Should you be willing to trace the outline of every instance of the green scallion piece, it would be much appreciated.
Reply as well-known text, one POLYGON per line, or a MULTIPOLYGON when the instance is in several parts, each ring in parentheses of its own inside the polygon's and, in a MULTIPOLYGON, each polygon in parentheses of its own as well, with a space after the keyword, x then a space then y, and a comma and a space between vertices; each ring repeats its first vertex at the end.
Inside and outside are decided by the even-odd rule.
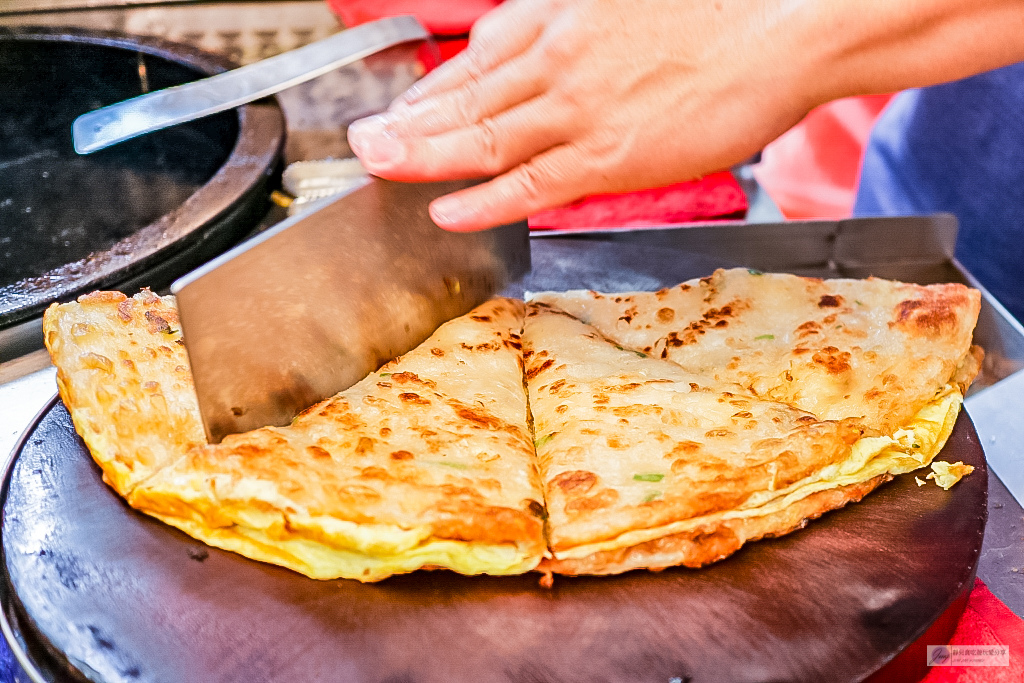
POLYGON ((464 470, 469 469, 467 465, 460 463, 451 462, 435 461, 435 465, 436 464, 460 470, 464 470))
POLYGON ((647 473, 643 474, 635 474, 632 478, 636 481, 650 482, 655 483, 659 482, 663 480, 665 475, 658 473, 647 473))
POLYGON ((774 340, 775 336, 772 334, 765 334, 755 337, 755 340, 774 340))

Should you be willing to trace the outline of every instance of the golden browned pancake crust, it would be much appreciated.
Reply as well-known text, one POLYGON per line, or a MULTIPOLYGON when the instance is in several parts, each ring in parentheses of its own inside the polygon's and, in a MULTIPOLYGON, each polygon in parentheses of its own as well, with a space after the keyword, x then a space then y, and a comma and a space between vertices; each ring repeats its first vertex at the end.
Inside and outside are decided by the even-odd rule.
POLYGON ((643 543, 607 551, 597 552, 579 559, 561 560, 546 558, 537 569, 541 572, 572 575, 615 574, 639 568, 660 569, 678 565, 696 568, 721 560, 735 552, 746 542, 784 535, 802 528, 810 521, 829 511, 860 500, 880 485, 892 479, 892 475, 882 474, 867 481, 815 493, 780 511, 758 517, 726 520, 684 532, 660 537, 643 543))
POLYGON ((427 342, 335 397, 308 409, 288 427, 270 427, 227 438, 219 445, 206 446, 171 300, 145 293, 132 299, 114 295, 97 295, 49 310, 45 324, 52 353, 61 370, 60 392, 109 482, 134 506, 208 542, 289 567, 318 578, 346 577, 373 580, 428 564, 465 572, 516 573, 534 568, 544 552, 542 495, 536 471, 522 372, 521 342, 523 302, 498 298, 441 327, 427 342))
MULTIPOLYGON (((713 275, 659 291, 608 294, 586 291, 536 293, 532 300, 557 306, 588 323, 623 346, 672 361, 690 371, 720 381, 742 385, 758 395, 787 403, 824 419, 857 418, 876 433, 889 434, 908 422, 961 367, 977 373, 979 349, 971 349, 972 334, 980 309, 980 292, 959 284, 915 285, 874 278, 824 280, 784 274, 761 273, 742 268, 716 271, 713 275)), ((972 375, 957 380, 969 383, 972 375)))
POLYGON ((605 574, 682 565, 696 567, 724 558, 750 540, 787 533, 829 510, 856 501, 889 478, 930 464, 952 429, 963 395, 980 368, 984 353, 970 342, 980 305, 980 293, 959 285, 917 286, 883 280, 823 280, 734 269, 657 292, 612 294, 589 292, 542 293, 531 304, 498 298, 441 327, 425 343, 340 394, 305 411, 288 426, 266 428, 228 437, 219 446, 206 443, 173 299, 144 291, 134 297, 103 291, 49 309, 44 316, 44 337, 58 371, 58 389, 105 480, 134 507, 215 546, 321 578, 344 577, 372 581, 421 568, 446 568, 468 574, 516 574, 538 568, 546 574, 605 574))
POLYGON ((45 341, 57 370, 58 390, 73 419, 76 428, 102 470, 105 481, 124 497, 138 484, 191 449, 206 442, 174 300, 145 291, 130 298, 118 292, 98 292, 80 297, 77 303, 51 306, 45 313, 43 323, 45 341))

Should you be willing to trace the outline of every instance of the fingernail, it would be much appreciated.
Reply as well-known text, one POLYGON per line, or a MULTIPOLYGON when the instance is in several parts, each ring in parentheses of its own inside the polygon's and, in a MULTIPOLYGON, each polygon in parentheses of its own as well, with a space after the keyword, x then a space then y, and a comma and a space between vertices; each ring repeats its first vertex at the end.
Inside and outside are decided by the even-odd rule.
POLYGON ((405 159, 405 144, 398 140, 388 137, 380 137, 365 145, 360 158, 369 165, 379 167, 396 165, 405 159))
POLYGON ((385 136, 386 122, 381 114, 357 120, 351 123, 348 129, 348 136, 350 144, 357 153, 362 151, 362 148, 372 142, 374 138, 385 136))
POLYGON ((449 197, 437 199, 429 205, 429 213, 436 224, 441 227, 452 227, 472 216, 474 211, 462 201, 456 198, 449 197))
POLYGON ((371 165, 380 166, 392 165, 401 162, 405 156, 405 145, 387 132, 387 117, 379 115, 353 122, 349 127, 348 136, 350 146, 363 162, 371 165))

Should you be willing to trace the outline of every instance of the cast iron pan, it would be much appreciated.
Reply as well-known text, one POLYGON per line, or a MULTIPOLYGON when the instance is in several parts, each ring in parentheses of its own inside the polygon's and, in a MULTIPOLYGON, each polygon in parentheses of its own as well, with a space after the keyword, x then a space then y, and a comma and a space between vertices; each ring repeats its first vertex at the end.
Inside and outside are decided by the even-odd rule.
POLYGON ((283 117, 275 102, 265 101, 147 135, 83 157, 73 151, 70 130, 74 117, 103 105, 222 71, 230 65, 219 58, 180 44, 70 29, 0 28, 0 215, 0 329, 37 316, 50 303, 100 288, 162 287, 241 238, 267 210, 266 182, 277 166, 284 135, 283 117))
MULTIPOLYGON (((934 643, 946 643, 972 584, 986 520, 987 476, 982 450, 968 416, 963 412, 941 458, 975 465, 976 471, 947 492, 931 484, 918 488, 912 476, 901 476, 858 503, 829 514, 800 531, 778 539, 752 543, 728 559, 701 570, 675 569, 607 577, 556 578, 553 590, 540 588, 537 574, 514 577, 466 577, 443 571, 413 573, 366 585, 347 580, 319 581, 206 546, 128 507, 104 484, 61 403, 54 401, 27 430, 3 481, 3 624, 20 658, 46 680, 205 682, 316 681, 445 682, 452 681, 707 682, 861 681, 887 664, 954 605, 934 643)), ((535 239, 533 289, 603 285, 656 287, 710 272, 710 260, 661 249, 535 239)), ((924 674, 925 653, 917 653, 902 681, 924 674)))

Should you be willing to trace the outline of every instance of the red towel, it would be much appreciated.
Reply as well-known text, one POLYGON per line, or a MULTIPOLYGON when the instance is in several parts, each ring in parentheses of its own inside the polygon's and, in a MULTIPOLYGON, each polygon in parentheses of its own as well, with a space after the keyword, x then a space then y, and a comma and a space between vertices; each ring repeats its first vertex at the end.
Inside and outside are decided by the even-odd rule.
POLYGON ((745 216, 748 205, 745 195, 737 182, 729 172, 719 172, 707 176, 699 180, 679 183, 665 187, 622 194, 596 195, 582 199, 566 207, 542 212, 529 217, 529 225, 532 230, 557 229, 579 229, 613 227, 637 227, 731 218, 741 219, 745 216))
POLYGON ((951 640, 950 645, 990 646, 1003 645, 1009 648, 1010 666, 953 666, 933 667, 921 683, 1019 683, 1024 680, 1024 622, 990 592, 986 585, 978 578, 970 596, 968 604, 951 640))

